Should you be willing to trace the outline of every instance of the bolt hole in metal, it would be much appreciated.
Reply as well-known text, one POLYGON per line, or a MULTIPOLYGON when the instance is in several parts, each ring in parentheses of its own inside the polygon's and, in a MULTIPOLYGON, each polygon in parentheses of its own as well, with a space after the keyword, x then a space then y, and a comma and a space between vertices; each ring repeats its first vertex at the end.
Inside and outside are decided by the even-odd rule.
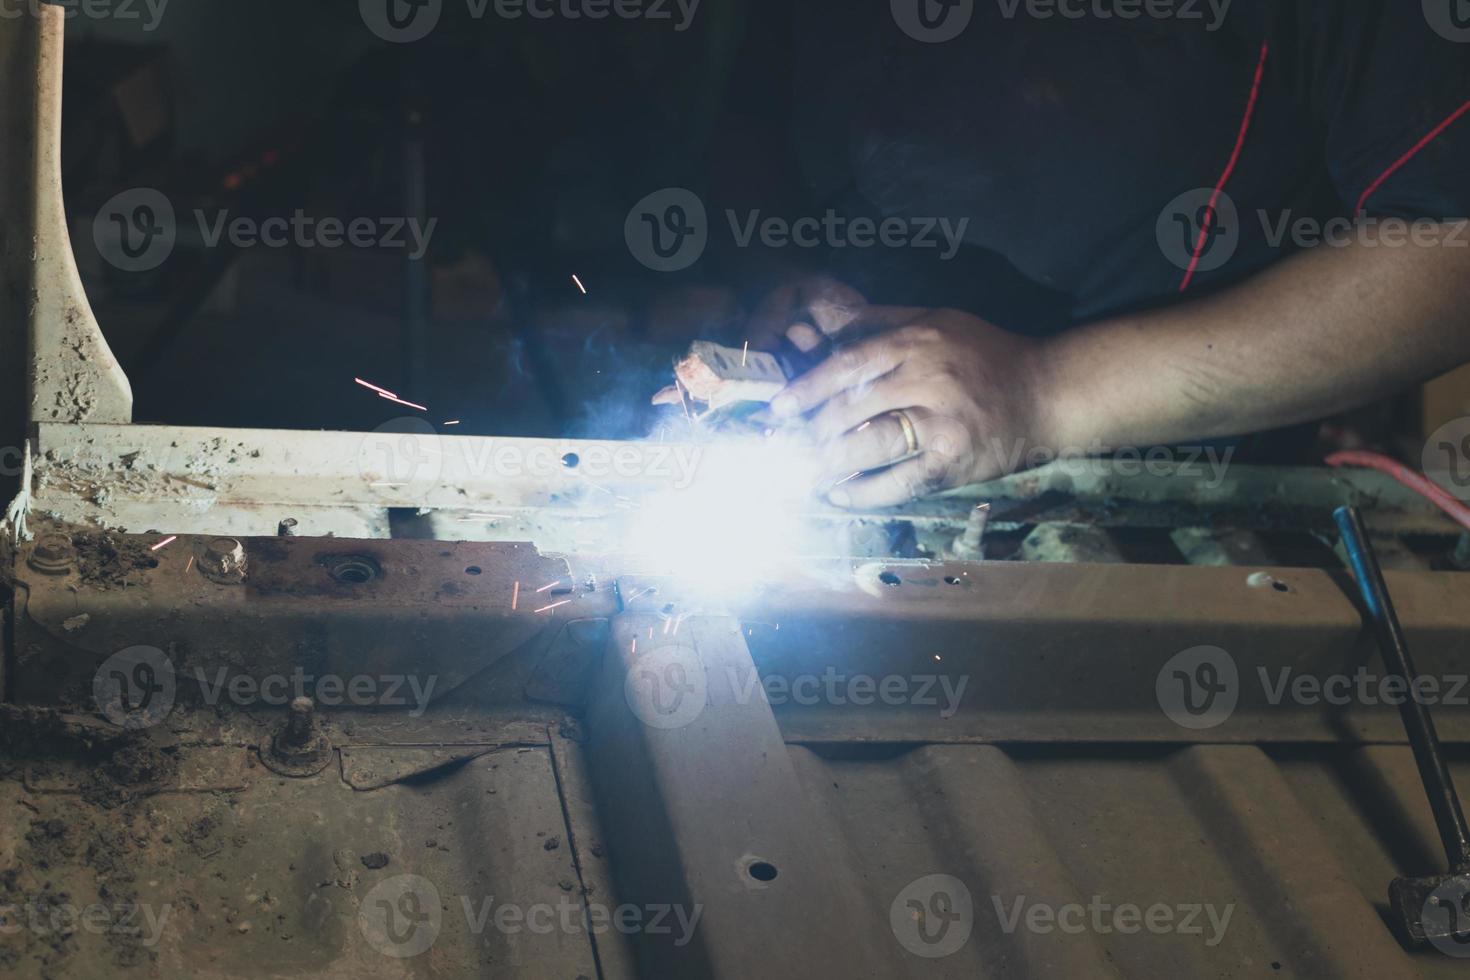
POLYGON ((888 586, 899 586, 902 582, 901 578, 896 573, 889 571, 884 571, 878 575, 879 581, 888 586))
POLYGON ((475 576, 482 574, 482 567, 472 565, 465 568, 465 574, 475 576))
POLYGON ((350 555, 352 556, 338 556, 328 559, 327 564, 329 575, 336 581, 343 584, 354 585, 364 584, 375 580, 381 573, 381 569, 375 560, 367 556, 350 555))
POLYGON ((1281 593, 1290 593, 1292 589, 1288 583, 1276 579, 1267 572, 1257 572, 1250 575, 1247 580, 1247 585, 1253 588, 1269 588, 1281 593))
POLYGON ((962 579, 956 576, 946 576, 944 580, 948 585, 957 586, 962 584, 962 579))
POLYGON ((763 861, 756 861, 748 866, 747 872, 752 879, 762 882, 769 882, 775 880, 778 875, 778 870, 773 864, 763 861))

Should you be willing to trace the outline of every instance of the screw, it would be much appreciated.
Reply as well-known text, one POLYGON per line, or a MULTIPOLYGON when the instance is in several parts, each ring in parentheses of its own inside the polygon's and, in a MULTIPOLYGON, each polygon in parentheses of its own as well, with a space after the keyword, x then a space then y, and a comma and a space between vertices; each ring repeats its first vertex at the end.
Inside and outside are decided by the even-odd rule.
POLYGON ((280 521, 278 525, 278 536, 282 537, 289 536, 297 536, 298 519, 288 517, 280 521))
POLYGON ((246 557, 242 542, 232 538, 216 538, 210 541, 198 563, 202 573, 212 580, 222 583, 239 583, 244 581, 246 570, 246 557))
POLYGON ((977 506, 970 514, 964 532, 956 538, 952 549, 956 557, 968 561, 982 560, 984 556, 983 540, 990 516, 991 504, 985 503, 977 506))
POLYGON ((293 699, 289 704, 290 714, 286 734, 286 740, 290 745, 301 746, 306 745, 314 736, 314 703, 310 697, 301 696, 293 699))
POLYGON ((28 563, 37 571, 50 575, 65 574, 70 568, 74 555, 73 544, 68 536, 58 533, 48 533, 38 536, 28 563))

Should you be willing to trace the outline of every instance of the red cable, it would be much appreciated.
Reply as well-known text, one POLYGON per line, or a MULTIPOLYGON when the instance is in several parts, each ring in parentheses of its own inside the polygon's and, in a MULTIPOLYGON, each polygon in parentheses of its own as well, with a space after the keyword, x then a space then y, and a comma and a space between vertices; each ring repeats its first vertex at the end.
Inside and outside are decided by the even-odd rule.
POLYGON ((1364 212, 1367 201, 1384 183, 1461 117, 1470 111, 1470 100, 1458 109, 1395 162, 1368 186, 1358 201, 1356 213, 1360 215, 1364 212))
POLYGON ((1249 98, 1234 148, 1226 167, 1214 188, 1191 260, 1179 288, 1181 293, 1187 290, 1197 269, 1207 243, 1216 206, 1240 159, 1260 93, 1269 51, 1269 42, 1263 42, 1249 98))
POLYGON ((1443 488, 1419 472, 1385 455, 1366 451, 1345 451, 1330 454, 1325 461, 1328 466, 1337 467, 1351 466, 1371 469, 1389 476, 1408 488, 1424 496, 1460 525, 1470 531, 1470 508, 1443 488))

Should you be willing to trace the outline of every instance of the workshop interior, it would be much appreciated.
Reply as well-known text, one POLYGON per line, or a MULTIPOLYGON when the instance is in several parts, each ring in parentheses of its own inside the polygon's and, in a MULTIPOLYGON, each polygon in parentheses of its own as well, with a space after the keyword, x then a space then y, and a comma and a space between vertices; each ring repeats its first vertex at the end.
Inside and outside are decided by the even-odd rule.
MULTIPOLYGON (((22 978, 1189 977, 1450 977, 1470 971, 1470 833, 1457 790, 1470 784, 1470 368, 1455 363, 1332 415, 1228 437, 1042 451, 1018 443, 1006 469, 863 505, 848 496, 925 456, 959 457, 982 433, 961 420, 897 409, 842 422, 844 440, 881 424, 897 448, 833 481, 813 419, 783 420, 778 398, 839 365, 860 373, 857 324, 879 307, 958 311, 1038 343, 1126 309, 1115 292, 1036 271, 1068 266, 986 244, 990 217, 930 195, 890 208, 906 177, 943 182, 926 149, 853 135, 894 112, 869 86, 933 85, 921 67, 1021 22, 1035 46, 1112 11, 1099 30, 1148 35, 1131 75, 1198 45, 1228 46, 1217 140, 1187 148, 1205 160, 1127 233, 1080 207, 1076 234, 1107 237, 1113 261, 1146 270, 1136 310, 1236 289, 1266 264, 1247 229, 1238 256, 1213 262, 1232 189, 1245 226, 1253 140, 1281 129, 1247 0, 1210 34, 1175 3, 1175 22, 1117 19, 1128 3, 607 0, 190 0, 0 0, 0 974, 22 978), (823 66, 848 59, 852 20, 881 34, 883 79, 857 81, 823 66)), ((1464 110, 1405 145, 1387 142, 1386 191, 1470 120, 1464 110)), ((1011 138, 967 132, 950 99, 899 112, 964 147, 1011 138)), ((1470 59, 1470 23, 1425 0, 1424 31, 1470 59)), ((1315 184, 1300 215, 1354 212, 1315 184)), ((1014 110, 1060 112, 1065 84, 1014 110)))

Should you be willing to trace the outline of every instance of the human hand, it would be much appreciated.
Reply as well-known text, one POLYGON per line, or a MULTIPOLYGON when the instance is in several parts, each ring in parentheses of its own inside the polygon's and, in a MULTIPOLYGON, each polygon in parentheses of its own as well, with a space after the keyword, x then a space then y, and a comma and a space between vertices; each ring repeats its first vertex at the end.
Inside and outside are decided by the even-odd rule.
POLYGON ((787 386, 772 403, 772 414, 779 419, 807 418, 809 433, 822 447, 823 484, 829 502, 846 508, 892 506, 947 489, 992 479, 1018 466, 1031 446, 1047 444, 1039 342, 1003 331, 978 317, 958 311, 867 307, 837 331, 838 350, 813 369, 787 386), (852 343, 841 343, 847 333, 864 337, 852 343))

